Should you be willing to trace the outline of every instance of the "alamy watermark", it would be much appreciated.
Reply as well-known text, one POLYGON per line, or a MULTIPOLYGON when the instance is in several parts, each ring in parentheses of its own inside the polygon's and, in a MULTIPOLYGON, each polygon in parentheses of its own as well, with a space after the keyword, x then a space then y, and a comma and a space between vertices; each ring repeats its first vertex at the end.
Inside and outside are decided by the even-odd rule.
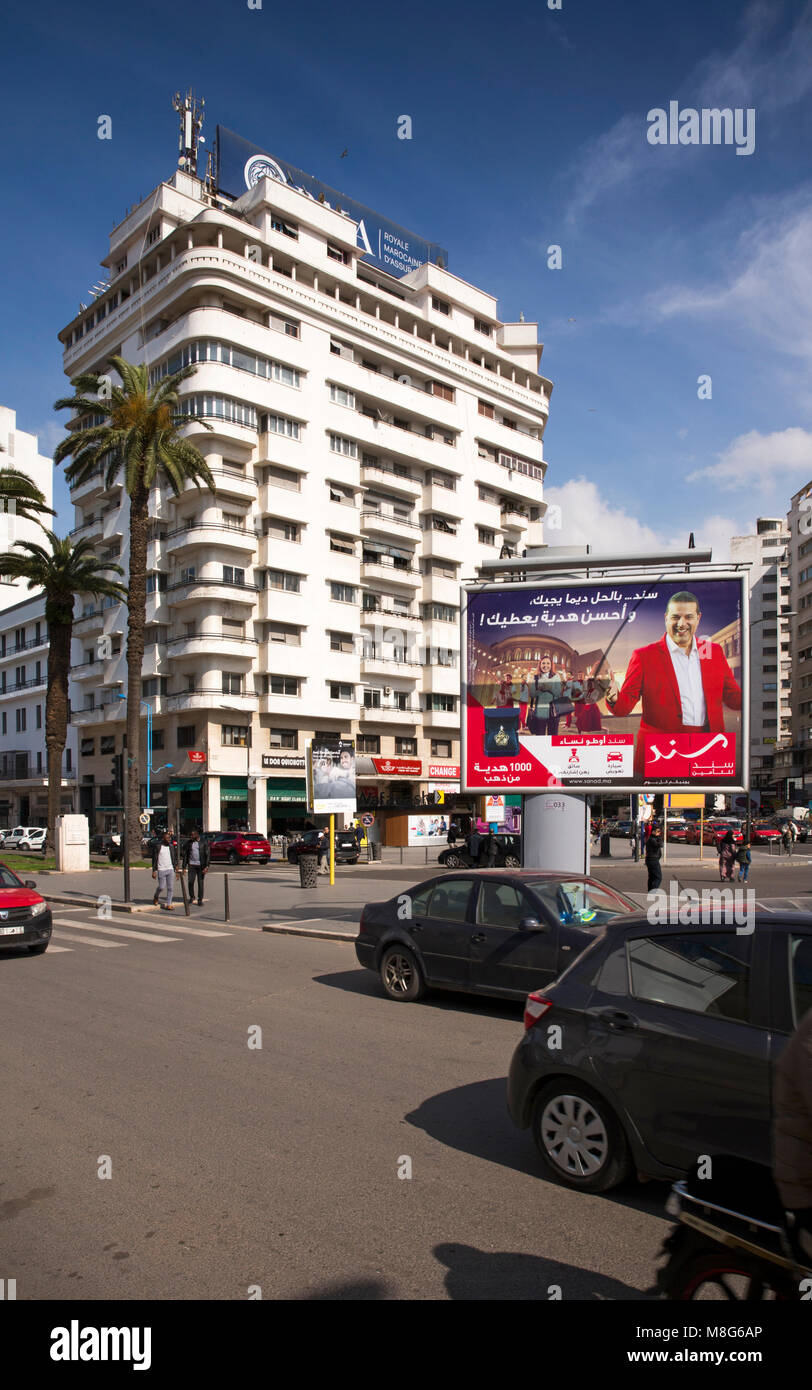
POLYGON ((647 895, 647 921, 654 926, 672 926, 676 924, 692 926, 723 925, 736 925, 736 935, 749 935, 754 931, 756 902, 754 890, 738 888, 704 888, 700 891, 692 888, 680 889, 672 879, 667 893, 662 889, 650 891, 647 895))
POLYGON ((664 108, 652 108, 647 114, 648 129, 645 136, 650 145, 736 145, 736 155, 751 155, 755 148, 755 108, 680 108, 678 100, 670 100, 667 112, 664 108))

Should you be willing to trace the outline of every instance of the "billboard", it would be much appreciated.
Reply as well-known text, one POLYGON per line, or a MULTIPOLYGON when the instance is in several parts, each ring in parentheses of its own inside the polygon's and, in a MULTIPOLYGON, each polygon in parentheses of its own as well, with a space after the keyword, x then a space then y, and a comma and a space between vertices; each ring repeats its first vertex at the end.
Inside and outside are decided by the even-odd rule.
POLYGON ((445 844, 447 837, 450 823, 448 814, 440 812, 436 814, 409 815, 407 819, 408 837, 408 846, 435 845, 445 844))
POLYGON ((311 811, 318 814, 356 813, 356 764, 354 739, 313 739, 307 745, 307 779, 308 801, 311 811))
POLYGON ((447 251, 436 244, 427 242, 375 212, 223 127, 217 125, 216 134, 218 191, 237 199, 264 177, 268 177, 306 194, 329 207, 347 213, 357 225, 356 243, 369 263, 399 279, 427 261, 445 268, 448 263, 447 251))
POLYGON ((555 786, 576 791, 745 790, 748 776, 748 712, 741 692, 748 690, 747 593, 745 574, 692 573, 677 576, 565 581, 541 581, 467 588, 462 630, 463 786, 469 792, 539 792, 555 786))

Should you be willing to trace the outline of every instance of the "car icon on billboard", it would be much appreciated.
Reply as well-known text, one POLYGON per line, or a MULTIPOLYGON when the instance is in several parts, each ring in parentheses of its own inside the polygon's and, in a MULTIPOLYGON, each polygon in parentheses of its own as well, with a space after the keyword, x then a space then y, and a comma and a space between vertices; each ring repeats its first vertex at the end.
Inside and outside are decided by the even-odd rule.
POLYGON ((620 753, 613 754, 608 752, 607 757, 607 763, 623 763, 623 755, 620 753))

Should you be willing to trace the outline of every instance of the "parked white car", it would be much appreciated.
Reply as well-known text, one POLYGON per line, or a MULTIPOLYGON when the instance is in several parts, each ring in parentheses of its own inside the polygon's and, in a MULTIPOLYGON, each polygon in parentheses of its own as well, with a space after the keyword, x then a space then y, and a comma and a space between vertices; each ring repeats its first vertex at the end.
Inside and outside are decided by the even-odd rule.
POLYGON ((4 837, 3 848, 5 851, 19 849, 23 840, 27 838, 29 834, 37 830, 39 827, 32 827, 16 826, 4 837))
POLYGON ((17 847, 21 850, 31 850, 36 851, 41 850, 46 840, 47 832, 45 828, 38 827, 34 828, 29 828, 25 835, 20 839, 17 847))

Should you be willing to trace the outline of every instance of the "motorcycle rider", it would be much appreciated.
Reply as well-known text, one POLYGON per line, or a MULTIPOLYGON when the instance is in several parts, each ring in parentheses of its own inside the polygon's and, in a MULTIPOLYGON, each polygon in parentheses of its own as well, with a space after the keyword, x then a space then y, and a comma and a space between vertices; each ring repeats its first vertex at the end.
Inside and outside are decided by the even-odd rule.
POLYGON ((781 1055, 775 1069, 775 1096, 773 1120, 773 1174, 783 1204, 787 1212, 787 1224, 798 1253, 812 1266, 812 1009, 809 1009, 781 1055))

